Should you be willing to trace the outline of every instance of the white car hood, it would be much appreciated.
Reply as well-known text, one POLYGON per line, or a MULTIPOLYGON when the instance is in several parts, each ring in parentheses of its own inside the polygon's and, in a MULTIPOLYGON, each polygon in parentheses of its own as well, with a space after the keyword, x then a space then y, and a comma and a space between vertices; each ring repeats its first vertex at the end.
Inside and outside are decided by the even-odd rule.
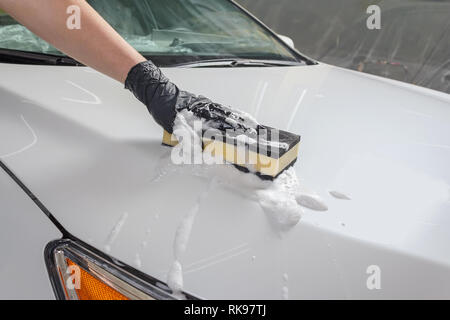
MULTIPOLYGON (((183 88, 251 113, 263 124, 297 133, 302 136, 299 159, 294 167, 302 186, 320 195, 329 208, 325 213, 305 209, 300 223, 285 233, 274 228, 258 203, 239 194, 231 188, 216 187, 202 200, 181 263, 183 267, 184 290, 203 298, 450 298, 450 99, 448 95, 425 89, 325 65, 271 68, 170 68, 163 71, 183 88), (352 200, 337 200, 329 194, 332 189, 344 193, 352 200), (381 271, 381 289, 373 288, 373 273, 381 271)), ((153 121, 144 106, 119 84, 88 68, 13 65, 0 64, 0 157, 36 195, 68 231, 79 238, 146 273, 164 281, 173 262, 175 233, 183 218, 207 186, 208 180, 185 172, 170 173, 154 180, 164 164, 160 161, 169 150, 161 145, 162 131, 153 121)))

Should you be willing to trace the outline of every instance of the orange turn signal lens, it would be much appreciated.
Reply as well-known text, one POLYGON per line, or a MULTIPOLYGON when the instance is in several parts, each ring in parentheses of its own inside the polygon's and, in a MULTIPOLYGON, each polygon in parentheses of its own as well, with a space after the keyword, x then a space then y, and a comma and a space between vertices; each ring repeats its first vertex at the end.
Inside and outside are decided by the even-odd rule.
MULTIPOLYGON (((156 279, 141 273, 122 263, 85 244, 67 239, 61 239, 49 243, 45 249, 45 253, 47 268, 55 294, 57 299, 74 300, 170 300, 176 299, 168 287, 156 279)), ((191 295, 187 297, 194 299, 191 295)))
POLYGON ((70 260, 66 258, 68 266, 73 267, 71 275, 74 276, 78 273, 74 269, 79 268, 79 280, 72 278, 71 280, 79 300, 128 300, 130 299, 112 288, 93 276, 70 260), (77 281, 79 281, 80 286, 76 286, 77 281))

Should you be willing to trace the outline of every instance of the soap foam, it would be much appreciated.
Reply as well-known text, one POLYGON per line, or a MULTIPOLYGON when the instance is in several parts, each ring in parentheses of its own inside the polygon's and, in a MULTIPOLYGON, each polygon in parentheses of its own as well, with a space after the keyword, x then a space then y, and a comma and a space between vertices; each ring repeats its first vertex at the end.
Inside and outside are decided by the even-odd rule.
POLYGON ((119 234, 128 217, 128 213, 124 212, 113 228, 109 234, 104 247, 105 250, 108 254, 111 250, 111 247, 115 240, 119 234))
POLYGON ((331 193, 329 194, 336 198, 342 200, 351 200, 351 198, 347 195, 339 191, 333 190, 328 192, 331 193))
MULTIPOLYGON (((322 211, 327 209, 326 204, 316 195, 301 193, 299 180, 293 167, 286 170, 272 181, 265 181, 252 174, 243 173, 230 164, 209 165, 203 162, 199 164, 175 164, 169 160, 171 152, 187 152, 190 157, 202 157, 211 160, 212 155, 202 152, 201 131, 194 128, 193 121, 198 119, 186 109, 177 114, 174 125, 174 134, 180 143, 164 155, 157 166, 155 177, 151 180, 156 183, 168 175, 177 174, 186 174, 211 181, 208 188, 199 195, 196 202, 183 218, 176 231, 174 241, 174 260, 167 276, 168 285, 176 296, 182 297, 183 283, 183 276, 182 257, 186 249, 195 218, 200 209, 201 202, 206 199, 214 184, 216 184, 229 191, 259 204, 271 223, 278 232, 287 232, 299 222, 303 213, 302 206, 315 210, 322 211)), ((287 274, 284 278, 283 297, 288 299, 287 274)))
POLYGON ((319 196, 314 194, 309 194, 299 193, 296 195, 296 199, 299 205, 316 211, 327 211, 328 209, 327 205, 324 202, 319 196))
POLYGON ((186 250, 195 218, 199 211, 201 202, 206 199, 215 182, 213 177, 210 182, 206 190, 199 195, 196 202, 190 210, 186 214, 178 226, 175 235, 173 246, 174 261, 170 270, 167 276, 167 281, 168 285, 172 291, 174 296, 180 299, 184 299, 184 295, 182 294, 183 286, 183 269, 180 261, 186 250))
MULTIPOLYGON (((293 166, 284 171, 273 181, 263 181, 255 175, 244 173, 234 168, 234 166, 228 163, 215 165, 210 165, 203 163, 197 165, 181 164, 176 165, 167 160, 166 154, 157 167, 157 174, 153 181, 158 181, 168 174, 177 173, 185 173, 206 179, 214 178, 218 184, 232 192, 251 200, 258 202, 272 223, 280 230, 285 231, 296 225, 299 221, 303 212, 302 207, 317 211, 324 211, 329 208, 320 197, 314 194, 301 192, 300 184, 293 166)), ((194 130, 193 121, 198 120, 190 111, 184 110, 177 114, 174 127, 174 136, 180 135, 184 138, 173 148, 178 148, 175 152, 186 152, 192 157, 201 157, 208 160, 214 156, 202 152, 200 134, 200 130, 194 130), (185 139, 190 135, 192 139, 185 139)))
POLYGON ((299 187, 298 179, 293 168, 291 167, 279 175, 266 189, 257 191, 259 203, 270 219, 270 221, 283 230, 287 230, 297 224, 300 220, 302 213, 302 209, 298 204, 295 197, 299 187))
POLYGON ((183 300, 184 296, 182 293, 183 287, 183 276, 181 263, 177 260, 175 260, 172 265, 170 270, 169 271, 167 279, 167 283, 169 287, 172 291, 174 296, 183 300))

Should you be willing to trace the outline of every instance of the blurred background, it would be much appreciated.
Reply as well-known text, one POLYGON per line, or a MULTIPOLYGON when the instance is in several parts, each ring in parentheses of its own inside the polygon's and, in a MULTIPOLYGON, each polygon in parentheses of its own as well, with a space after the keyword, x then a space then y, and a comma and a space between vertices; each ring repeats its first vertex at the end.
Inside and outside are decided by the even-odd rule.
POLYGON ((300 52, 322 62, 419 85, 444 92, 450 93, 450 0, 284 0, 236 0, 243 6, 279 34, 290 37, 300 52), (366 22, 371 14, 366 12, 367 8, 375 4, 381 8, 381 29, 368 30, 366 22))

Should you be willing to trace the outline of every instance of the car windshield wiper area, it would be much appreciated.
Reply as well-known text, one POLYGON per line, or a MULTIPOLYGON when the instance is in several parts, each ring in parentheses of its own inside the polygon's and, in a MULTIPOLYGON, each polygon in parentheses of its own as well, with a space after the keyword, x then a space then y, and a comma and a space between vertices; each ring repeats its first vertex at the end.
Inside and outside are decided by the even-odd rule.
POLYGON ((243 59, 231 59, 233 58, 227 59, 220 58, 214 59, 202 60, 178 64, 173 66, 179 67, 202 68, 208 68, 245 67, 272 67, 293 66, 306 65, 302 62, 292 61, 275 60, 243 59))
POLYGON ((82 66, 84 65, 75 60, 67 56, 63 56, 51 54, 34 52, 23 51, 7 49, 0 49, 0 62, 5 63, 21 64, 42 65, 47 65, 70 66, 82 66))

